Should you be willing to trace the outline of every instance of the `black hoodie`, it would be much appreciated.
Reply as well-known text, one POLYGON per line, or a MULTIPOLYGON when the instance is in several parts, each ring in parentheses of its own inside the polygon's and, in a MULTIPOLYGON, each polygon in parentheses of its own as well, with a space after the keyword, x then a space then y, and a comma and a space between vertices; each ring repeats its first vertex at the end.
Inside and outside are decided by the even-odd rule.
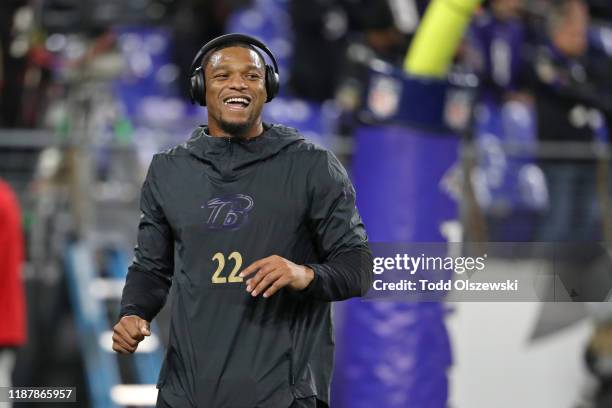
POLYGON ((158 383, 161 395, 171 407, 228 408, 286 408, 297 398, 313 396, 328 403, 334 344, 330 302, 365 294, 371 283, 372 260, 364 227, 355 205, 355 192, 344 169, 333 154, 308 142, 293 129, 278 125, 266 126, 263 134, 247 141, 209 136, 205 127, 198 128, 186 143, 154 156, 142 189, 138 243, 123 292, 120 316, 137 315, 151 322, 163 305, 170 287, 174 283, 175 297, 172 306, 169 344, 158 383), (237 273, 253 262, 271 255, 277 255, 314 269, 315 278, 305 290, 295 292, 285 287, 270 298, 251 297, 237 273))

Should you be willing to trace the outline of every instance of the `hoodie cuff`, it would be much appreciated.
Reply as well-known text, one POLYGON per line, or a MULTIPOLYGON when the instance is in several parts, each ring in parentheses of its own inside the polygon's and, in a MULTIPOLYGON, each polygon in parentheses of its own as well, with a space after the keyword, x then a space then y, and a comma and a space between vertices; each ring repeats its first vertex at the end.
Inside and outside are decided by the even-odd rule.
POLYGON ((306 295, 310 295, 314 293, 318 290, 322 283, 320 265, 321 264, 306 264, 302 265, 309 268, 313 270, 314 275, 313 279, 306 288, 300 291, 301 294, 306 295))
POLYGON ((133 315, 137 316, 145 320, 150 322, 152 320, 149 320, 141 310, 134 305, 127 305, 123 307, 122 307, 119 314, 119 320, 123 317, 133 315))

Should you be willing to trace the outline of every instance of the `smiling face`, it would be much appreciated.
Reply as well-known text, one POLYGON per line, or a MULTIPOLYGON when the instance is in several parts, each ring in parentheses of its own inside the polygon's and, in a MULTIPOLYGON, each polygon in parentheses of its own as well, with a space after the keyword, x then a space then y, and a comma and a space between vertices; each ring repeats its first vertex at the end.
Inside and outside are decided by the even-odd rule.
POLYGON ((564 55, 571 57, 580 57, 587 51, 588 43, 588 37, 589 15, 588 6, 582 0, 568 0, 562 7, 556 20, 553 25, 551 36, 554 44, 564 55))
POLYGON ((263 132, 261 116, 262 109, 266 99, 264 62, 254 50, 238 46, 233 46, 213 52, 205 66, 206 100, 208 111, 208 121, 209 131, 212 136, 229 136, 245 139, 255 137, 263 132))

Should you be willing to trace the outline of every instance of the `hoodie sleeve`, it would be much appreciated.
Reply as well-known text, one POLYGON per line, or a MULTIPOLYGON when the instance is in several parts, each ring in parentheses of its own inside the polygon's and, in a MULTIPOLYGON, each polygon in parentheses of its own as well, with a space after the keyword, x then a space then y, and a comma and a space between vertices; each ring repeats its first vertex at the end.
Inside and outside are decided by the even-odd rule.
POLYGON ((332 153, 322 150, 308 178, 308 187, 310 203, 308 213, 309 223, 314 235, 316 247, 323 262, 315 264, 307 264, 315 273, 314 279, 302 294, 327 301, 335 301, 364 295, 372 284, 372 255, 368 245, 366 231, 355 204, 355 191, 344 168, 332 153))
POLYGON ((136 315, 148 321, 152 320, 164 305, 172 280, 174 265, 174 241, 170 227, 160 204, 160 198, 155 185, 155 171, 156 155, 151 164, 142 189, 140 207, 142 214, 139 222, 137 244, 134 250, 134 258, 129 268, 121 301, 120 318, 126 315, 136 315))

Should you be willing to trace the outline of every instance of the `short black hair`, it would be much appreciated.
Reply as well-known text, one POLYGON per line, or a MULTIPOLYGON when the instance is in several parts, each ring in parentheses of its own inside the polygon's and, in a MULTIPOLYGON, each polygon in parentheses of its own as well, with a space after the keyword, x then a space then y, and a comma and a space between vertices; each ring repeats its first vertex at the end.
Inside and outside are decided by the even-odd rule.
POLYGON ((201 66, 204 73, 211 57, 214 53, 223 49, 234 47, 246 48, 253 51, 257 54, 265 68, 266 62, 261 52, 257 48, 250 44, 240 41, 233 41, 228 43, 220 45, 208 51, 202 58, 201 66))

